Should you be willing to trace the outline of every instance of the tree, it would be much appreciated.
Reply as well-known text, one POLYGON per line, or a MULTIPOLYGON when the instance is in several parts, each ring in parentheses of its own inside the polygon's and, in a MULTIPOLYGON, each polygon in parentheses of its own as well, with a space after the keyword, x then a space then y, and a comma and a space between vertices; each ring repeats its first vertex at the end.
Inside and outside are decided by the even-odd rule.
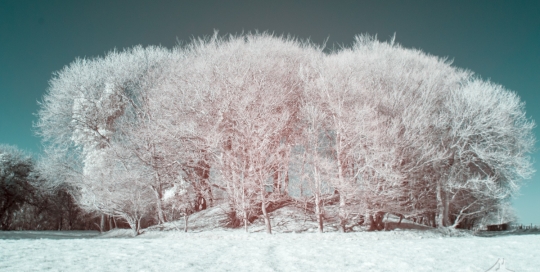
POLYGON ((112 216, 117 216, 125 219, 136 235, 140 234, 141 227, 140 223, 143 217, 147 215, 155 203, 151 189, 147 185, 146 180, 151 179, 151 171, 142 165, 124 150, 111 150, 112 148, 98 150, 86 158, 83 182, 80 186, 81 194, 81 198, 79 202, 82 207, 90 211, 99 211, 104 214, 112 216))
MULTIPOLYGON (((39 115, 40 119, 36 126, 44 141, 46 148, 52 151, 46 153, 61 162, 54 170, 75 170, 78 174, 78 178, 70 181, 75 189, 85 187, 90 180, 87 174, 84 178, 84 173, 90 167, 98 172, 92 164, 99 160, 98 156, 116 152, 116 146, 122 146, 122 153, 128 147, 144 162, 144 157, 132 139, 133 134, 126 134, 121 128, 134 128, 132 122, 144 123, 149 112, 139 111, 145 100, 145 93, 155 82, 155 77, 159 74, 168 53, 165 49, 154 47, 147 48, 137 47, 122 53, 113 51, 105 57, 92 60, 78 60, 55 75, 48 92, 44 97, 39 115), (64 159, 58 154, 64 154, 64 157, 76 157, 75 161, 64 159), (62 165, 66 163, 73 163, 67 167, 62 165)), ((159 175, 155 174, 152 178, 145 180, 138 180, 135 185, 144 182, 154 193, 159 223, 164 221, 161 205, 162 186, 159 175)), ((111 210, 99 205, 102 210, 111 210)), ((109 179, 103 182, 116 182, 109 179)))
POLYGON ((214 68, 210 71, 215 93, 211 95, 219 102, 213 102, 209 108, 204 108, 203 112, 208 112, 218 117, 215 124, 208 126, 215 128, 218 136, 218 166, 225 180, 232 206, 241 214, 246 228, 253 205, 259 205, 267 228, 267 232, 271 234, 271 225, 267 210, 268 202, 281 196, 281 186, 274 184, 276 173, 286 170, 288 163, 285 163, 292 139, 293 132, 296 126, 298 107, 297 99, 303 93, 299 74, 300 68, 310 66, 309 56, 316 50, 304 48, 294 40, 278 39, 264 34, 241 37, 232 37, 226 41, 216 40, 205 47, 204 58, 208 66, 214 68), (219 45, 217 51, 215 44, 219 45))
POLYGON ((31 202, 34 197, 35 191, 33 184, 33 162, 30 156, 19 150, 15 147, 7 145, 0 145, 0 226, 2 230, 7 230, 12 228, 12 224, 16 213, 24 204, 31 202))
MULTIPOLYGON (((312 102, 304 102, 300 112, 302 122, 301 127, 303 130, 301 136, 302 140, 299 147, 303 152, 296 156, 297 161, 296 165, 300 165, 301 169, 299 178, 301 183, 307 183, 309 187, 315 209, 315 215, 317 219, 318 231, 321 234, 324 230, 324 198, 332 193, 330 186, 330 180, 334 179, 336 172, 330 150, 326 126, 327 116, 312 102)), ((314 97, 306 96, 306 100, 314 97)))
MULTIPOLYGON (((350 52, 344 49, 341 57, 349 59, 349 70, 354 76, 337 81, 361 90, 360 107, 367 110, 361 119, 363 124, 355 127, 364 129, 360 133, 364 142, 357 151, 360 159, 355 162, 361 170, 362 190, 368 211, 377 213, 386 212, 408 216, 418 216, 430 208, 425 206, 433 202, 424 198, 432 195, 436 186, 431 182, 438 179, 430 176, 440 171, 431 169, 432 162, 443 156, 435 146, 439 139, 433 127, 444 118, 439 112, 447 93, 457 88, 469 76, 469 72, 453 68, 446 60, 428 55, 418 50, 407 50, 392 41, 388 43, 381 43, 368 36, 359 36, 350 52)), ((342 76, 348 74, 341 71, 342 76)))
POLYGON ((526 117, 523 104, 515 94, 506 90, 501 86, 475 79, 471 79, 462 88, 451 93, 451 97, 446 105, 448 112, 448 123, 441 123, 441 134, 440 149, 446 154, 445 159, 439 162, 444 168, 443 174, 445 179, 444 193, 450 195, 443 206, 447 209, 444 220, 438 224, 457 226, 465 218, 494 209, 505 202, 519 190, 521 180, 530 178, 534 171, 529 158, 525 155, 531 152, 534 146, 534 137, 532 133, 534 123, 526 117), (454 218, 452 223, 450 217, 454 218))
POLYGON ((30 155, 20 150, 13 146, 5 145, 0 145, 0 228, 4 230, 32 230, 67 229, 82 228, 85 222, 83 215, 78 207, 74 204, 74 200, 68 193, 68 188, 59 187, 54 190, 50 190, 45 179, 36 163, 30 155))

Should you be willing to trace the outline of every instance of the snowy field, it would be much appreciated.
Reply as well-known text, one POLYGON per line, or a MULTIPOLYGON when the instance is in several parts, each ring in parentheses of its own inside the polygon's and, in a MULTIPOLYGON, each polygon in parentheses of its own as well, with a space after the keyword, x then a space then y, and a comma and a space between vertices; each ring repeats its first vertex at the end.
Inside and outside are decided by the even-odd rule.
POLYGON ((342 233, 280 233, 269 236, 263 233, 244 233, 239 230, 192 233, 170 232, 148 232, 136 238, 119 238, 126 234, 121 230, 93 238, 94 232, 82 233, 58 232, 57 238, 47 233, 44 239, 36 239, 35 233, 26 237, 20 232, 0 232, 0 271, 486 271, 496 263, 499 258, 505 258, 506 268, 512 271, 540 271, 540 235, 512 235, 496 237, 441 237, 428 232, 404 231, 342 233))

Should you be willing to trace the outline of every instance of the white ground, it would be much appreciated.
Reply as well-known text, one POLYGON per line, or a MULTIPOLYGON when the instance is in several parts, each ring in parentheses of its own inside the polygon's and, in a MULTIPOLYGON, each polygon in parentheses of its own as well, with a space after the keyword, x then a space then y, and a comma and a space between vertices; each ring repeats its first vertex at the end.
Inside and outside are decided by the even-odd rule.
MULTIPOLYGON (((337 271, 486 271, 501 258, 505 258, 506 268, 515 271, 540 271, 540 235, 513 235, 487 238, 479 237, 438 237, 433 233, 410 230, 406 231, 339 233, 280 233, 269 236, 263 233, 244 233, 240 230, 216 230, 196 233, 164 232, 150 231, 136 238, 72 239, 26 239, 16 240, 6 239, 12 234, 0 232, 0 264, 0 271, 337 271)), ((122 236, 122 230, 101 237, 122 236)))

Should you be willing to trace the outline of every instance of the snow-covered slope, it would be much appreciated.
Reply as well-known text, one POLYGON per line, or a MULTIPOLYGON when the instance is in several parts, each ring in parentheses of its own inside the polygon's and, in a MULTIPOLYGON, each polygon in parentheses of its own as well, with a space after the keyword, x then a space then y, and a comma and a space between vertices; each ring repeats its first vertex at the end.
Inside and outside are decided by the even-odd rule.
MULTIPOLYGON (((299 207, 302 205, 287 205, 269 213, 272 226, 272 231, 278 233, 301 232, 315 232, 317 228, 316 218, 312 211, 299 207)), ((227 220, 226 212, 228 208, 226 204, 221 204, 193 214, 188 219, 188 232, 196 232, 218 230, 226 230, 225 223, 227 220)), ((402 229, 428 230, 432 228, 418 224, 405 219, 399 224, 399 217, 391 215, 387 218, 384 218, 383 222, 387 222, 387 230, 402 229)), ((326 206, 324 232, 333 232, 337 231, 338 218, 334 215, 338 214, 336 205, 326 206)), ((145 229, 144 232, 155 231, 183 231, 185 223, 184 218, 176 221, 170 222, 145 229)), ((248 225, 248 232, 265 232, 265 227, 263 219, 259 218, 248 225)), ((351 220, 350 229, 353 231, 363 231, 364 227, 351 220)))

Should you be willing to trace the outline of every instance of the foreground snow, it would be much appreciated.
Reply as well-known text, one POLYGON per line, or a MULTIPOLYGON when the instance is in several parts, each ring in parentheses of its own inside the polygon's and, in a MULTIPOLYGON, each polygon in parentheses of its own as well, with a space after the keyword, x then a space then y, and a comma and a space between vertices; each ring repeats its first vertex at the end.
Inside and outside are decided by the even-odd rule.
MULTIPOLYGON (((540 271, 540 235, 503 236, 486 238, 480 237, 437 237, 428 233, 409 231, 397 231, 369 233, 364 232, 343 234, 337 233, 318 234, 314 233, 281 233, 270 236, 263 233, 245 233, 235 230, 192 233, 170 232, 150 232, 135 238, 75 239, 46 239, 0 240, 0 271, 39 271, 43 270, 60 271, 333 271, 486 271, 496 263, 499 258, 504 258, 506 268, 515 271, 540 271)), ((117 231, 107 236, 123 236, 122 231, 117 231)))

